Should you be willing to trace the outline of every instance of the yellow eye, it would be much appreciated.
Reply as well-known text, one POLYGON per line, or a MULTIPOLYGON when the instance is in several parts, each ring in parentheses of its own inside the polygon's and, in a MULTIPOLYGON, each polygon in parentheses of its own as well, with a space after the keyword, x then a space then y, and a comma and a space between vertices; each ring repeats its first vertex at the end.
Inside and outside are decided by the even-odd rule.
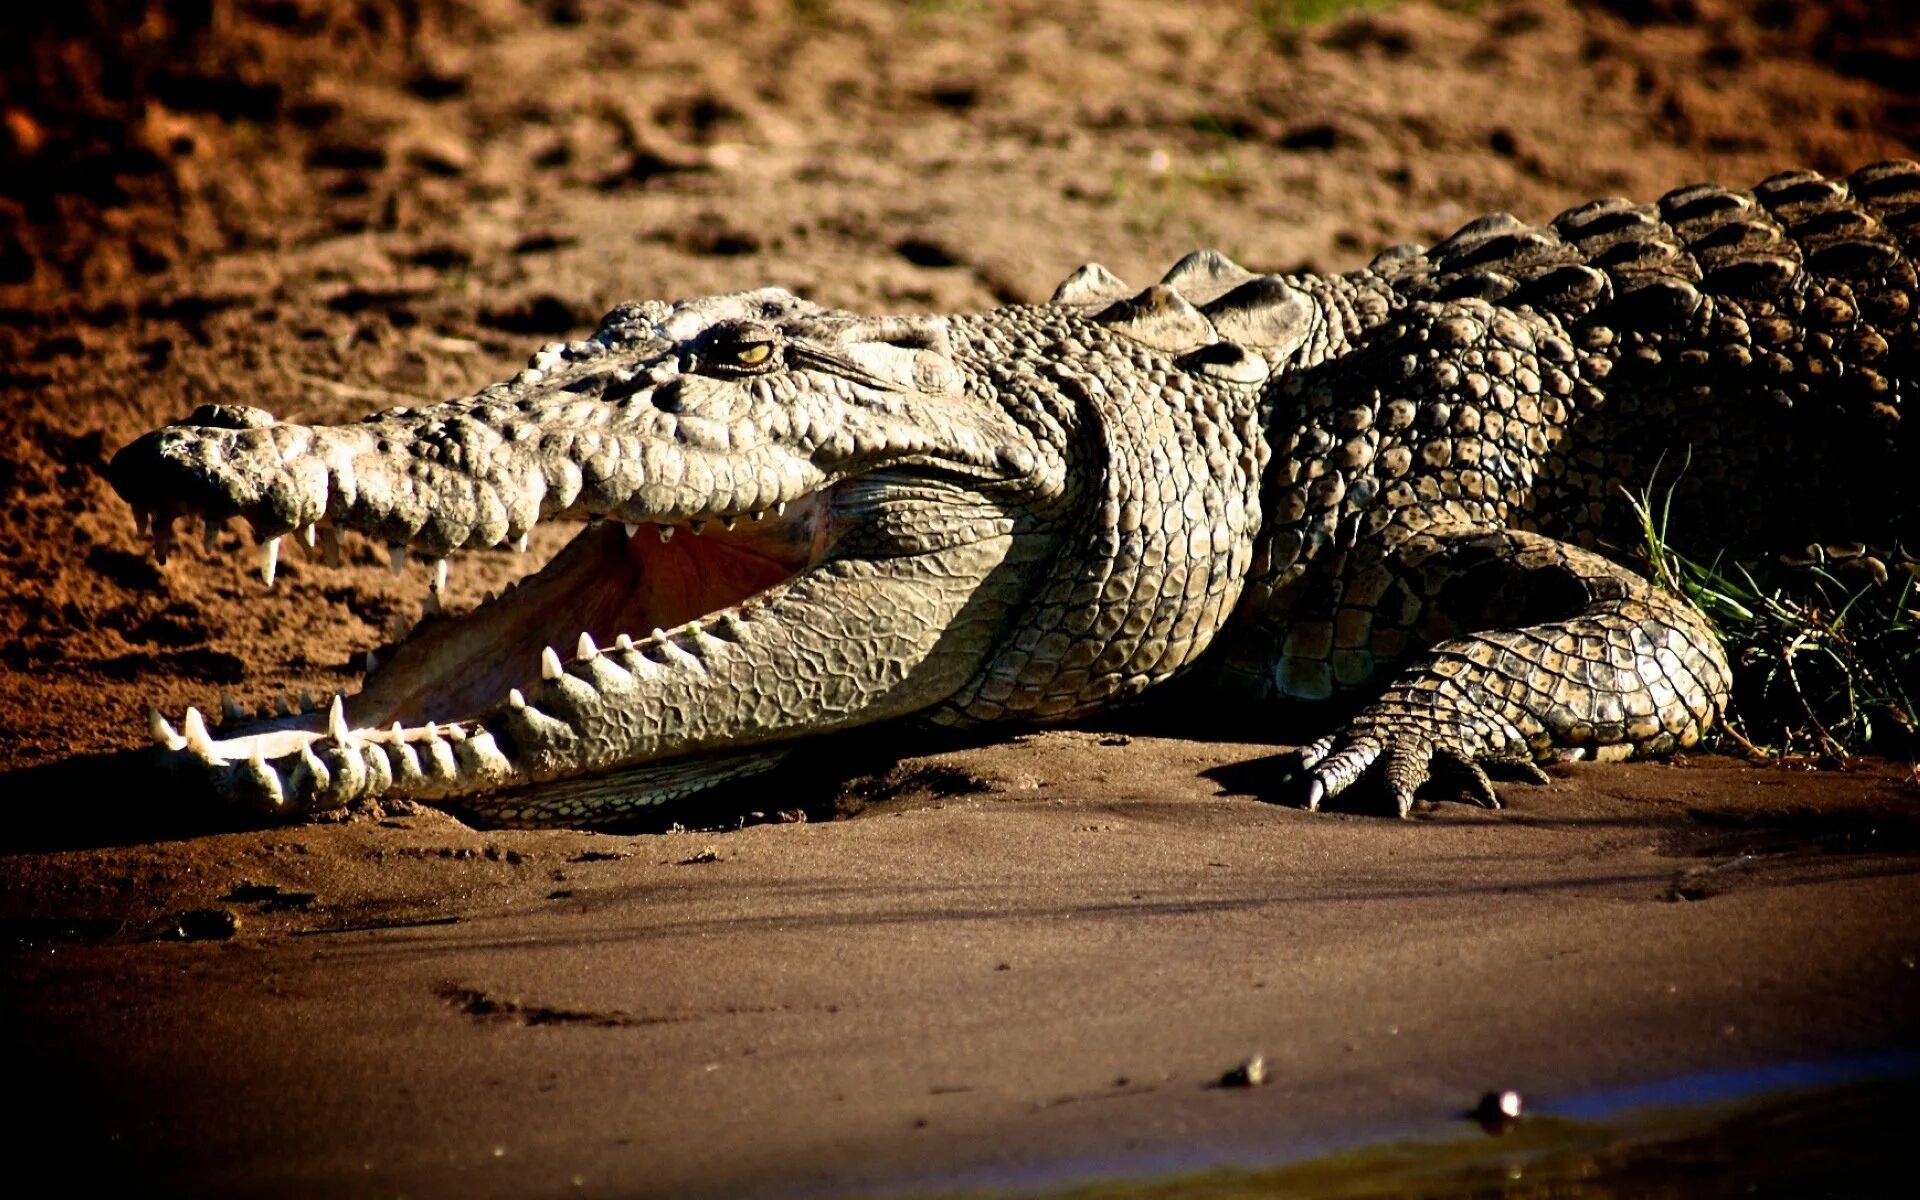
POLYGON ((735 353, 735 361, 742 366, 757 366, 767 362, 772 353, 772 344, 767 342, 758 342, 739 348, 735 353))

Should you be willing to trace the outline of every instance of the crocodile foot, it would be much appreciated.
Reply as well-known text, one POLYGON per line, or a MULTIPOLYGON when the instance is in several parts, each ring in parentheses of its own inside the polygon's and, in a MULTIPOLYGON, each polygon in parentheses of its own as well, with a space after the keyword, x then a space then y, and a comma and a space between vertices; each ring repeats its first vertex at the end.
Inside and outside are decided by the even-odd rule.
POLYGON ((1285 766, 1281 786, 1294 792, 1290 799, 1312 812, 1377 768, 1401 818, 1409 817, 1418 790, 1434 778, 1436 765, 1460 779, 1468 799, 1487 808, 1502 807, 1487 768, 1496 769, 1528 782, 1546 783, 1549 776, 1535 763, 1518 729, 1494 730, 1491 739, 1474 727, 1403 713, 1381 714, 1368 710, 1343 729, 1294 750, 1285 766))

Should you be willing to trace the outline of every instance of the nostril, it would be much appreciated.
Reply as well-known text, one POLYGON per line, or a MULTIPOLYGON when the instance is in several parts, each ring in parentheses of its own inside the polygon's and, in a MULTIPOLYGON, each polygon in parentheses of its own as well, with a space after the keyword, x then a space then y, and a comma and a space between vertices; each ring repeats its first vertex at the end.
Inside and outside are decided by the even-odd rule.
POLYGON ((205 404, 198 407, 179 424, 191 426, 230 429, 267 428, 277 423, 277 418, 265 410, 249 406, 221 404, 205 404))

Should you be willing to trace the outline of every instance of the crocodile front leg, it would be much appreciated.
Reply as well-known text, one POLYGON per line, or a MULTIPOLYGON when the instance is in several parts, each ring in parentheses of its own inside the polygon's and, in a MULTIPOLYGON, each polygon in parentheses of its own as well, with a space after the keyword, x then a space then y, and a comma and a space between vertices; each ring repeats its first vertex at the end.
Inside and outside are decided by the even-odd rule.
POLYGON ((1486 767, 1510 767, 1541 781, 1537 761, 1558 757, 1621 758, 1659 754, 1694 745, 1703 737, 1728 697, 1731 676, 1719 641, 1695 609, 1640 577, 1590 552, 1527 531, 1465 531, 1418 534, 1401 545, 1392 565, 1414 595, 1422 597, 1414 633, 1431 647, 1402 666, 1390 687, 1336 732, 1298 750, 1290 777, 1307 808, 1316 808, 1377 768, 1403 817, 1439 762, 1458 770, 1481 804, 1499 806, 1486 767))

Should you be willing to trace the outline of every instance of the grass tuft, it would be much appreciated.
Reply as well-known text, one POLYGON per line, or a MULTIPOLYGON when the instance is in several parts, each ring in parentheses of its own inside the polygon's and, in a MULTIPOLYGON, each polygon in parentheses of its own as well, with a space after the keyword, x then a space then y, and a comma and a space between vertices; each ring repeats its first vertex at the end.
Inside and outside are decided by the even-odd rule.
POLYGON ((1641 495, 1626 494, 1641 524, 1641 553, 1655 584, 1696 604, 1722 639, 1733 670, 1733 698, 1722 725, 1725 734, 1755 756, 1839 764, 1871 747, 1881 753, 1909 753, 1920 740, 1920 585, 1910 565, 1893 567, 1864 553, 1833 554, 1813 546, 1805 559, 1730 564, 1721 555, 1706 563, 1678 552, 1667 538, 1672 486, 1659 493, 1652 484, 1641 495))

